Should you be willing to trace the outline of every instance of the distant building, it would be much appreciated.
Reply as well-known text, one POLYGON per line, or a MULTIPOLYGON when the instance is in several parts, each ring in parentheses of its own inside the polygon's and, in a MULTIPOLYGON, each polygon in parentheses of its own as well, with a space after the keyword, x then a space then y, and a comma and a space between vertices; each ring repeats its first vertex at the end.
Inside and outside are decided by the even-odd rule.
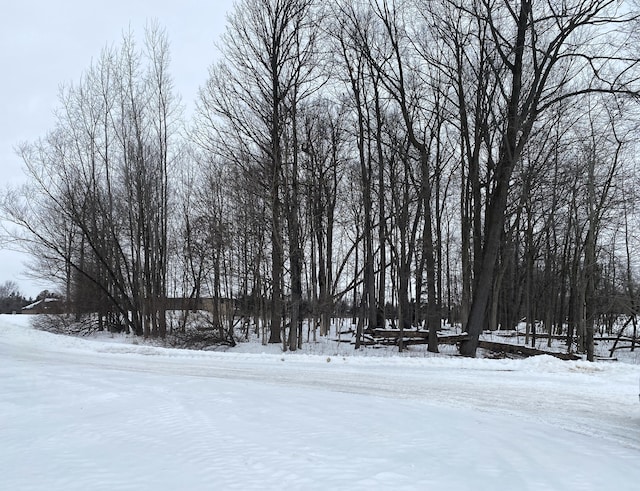
POLYGON ((57 298, 46 298, 37 301, 26 306, 21 309, 22 314, 39 314, 43 313, 58 314, 63 313, 64 309, 63 303, 61 299, 57 298))

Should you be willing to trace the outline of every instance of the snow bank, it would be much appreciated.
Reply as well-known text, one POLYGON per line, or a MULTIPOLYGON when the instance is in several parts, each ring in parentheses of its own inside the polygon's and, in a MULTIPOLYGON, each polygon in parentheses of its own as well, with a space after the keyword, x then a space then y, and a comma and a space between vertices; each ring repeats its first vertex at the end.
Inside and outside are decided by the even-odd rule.
POLYGON ((0 325, 0 489, 15 490, 233 490, 387 490, 445 489, 450 490, 599 490, 635 490, 640 479, 640 412, 637 393, 638 366, 565 362, 545 356, 522 360, 490 360, 436 357, 422 358, 324 355, 187 351, 129 344, 122 338, 86 339, 65 337, 29 329, 25 317, 1 317, 0 325))

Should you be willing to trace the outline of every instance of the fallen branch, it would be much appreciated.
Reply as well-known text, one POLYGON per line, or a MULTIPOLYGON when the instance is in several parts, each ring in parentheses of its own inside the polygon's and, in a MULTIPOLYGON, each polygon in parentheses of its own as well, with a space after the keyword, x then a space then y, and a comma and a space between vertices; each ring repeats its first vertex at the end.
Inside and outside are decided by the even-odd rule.
POLYGON ((616 350, 625 349, 635 350, 635 348, 640 348, 640 345, 637 342, 627 345, 613 346, 609 351, 611 356, 613 356, 613 354, 616 350))

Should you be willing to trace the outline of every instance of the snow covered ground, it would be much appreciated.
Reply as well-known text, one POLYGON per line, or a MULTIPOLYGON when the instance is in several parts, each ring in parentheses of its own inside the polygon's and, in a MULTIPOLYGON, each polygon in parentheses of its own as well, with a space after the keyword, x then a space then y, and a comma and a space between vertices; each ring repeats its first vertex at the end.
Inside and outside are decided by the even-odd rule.
POLYGON ((464 359, 451 357, 347 356, 348 348, 338 355, 227 353, 165 349, 119 342, 59 336, 29 328, 27 316, 0 316, 0 490, 280 490, 627 490, 640 490, 640 404, 638 400, 639 366, 620 362, 564 362, 545 356, 521 360, 464 359))

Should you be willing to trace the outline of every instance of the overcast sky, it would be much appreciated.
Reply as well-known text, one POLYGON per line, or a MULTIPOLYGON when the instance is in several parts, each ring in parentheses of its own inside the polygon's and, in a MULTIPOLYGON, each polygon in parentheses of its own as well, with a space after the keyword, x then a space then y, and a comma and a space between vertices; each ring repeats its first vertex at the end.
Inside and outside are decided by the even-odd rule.
MULTIPOLYGON (((176 88, 189 112, 192 107, 199 86, 205 83, 209 66, 215 60, 217 53, 214 45, 225 28, 226 16, 233 6, 233 0, 115 0, 103 1, 81 0, 8 0, 3 2, 0 16, 0 130, 0 170, 2 174, 2 185, 17 184, 23 180, 22 164, 14 149, 19 142, 35 140, 53 127, 53 112, 57 105, 58 90, 61 84, 78 81, 81 75, 100 54, 102 48, 108 45, 119 45, 123 31, 132 30, 141 40, 146 22, 153 20, 166 29, 171 44, 172 72, 176 88)), ((9 280, 16 280, 25 296, 33 296, 52 285, 35 283, 24 277, 26 256, 6 250, 6 246, 0 245, 0 283, 9 280)))

